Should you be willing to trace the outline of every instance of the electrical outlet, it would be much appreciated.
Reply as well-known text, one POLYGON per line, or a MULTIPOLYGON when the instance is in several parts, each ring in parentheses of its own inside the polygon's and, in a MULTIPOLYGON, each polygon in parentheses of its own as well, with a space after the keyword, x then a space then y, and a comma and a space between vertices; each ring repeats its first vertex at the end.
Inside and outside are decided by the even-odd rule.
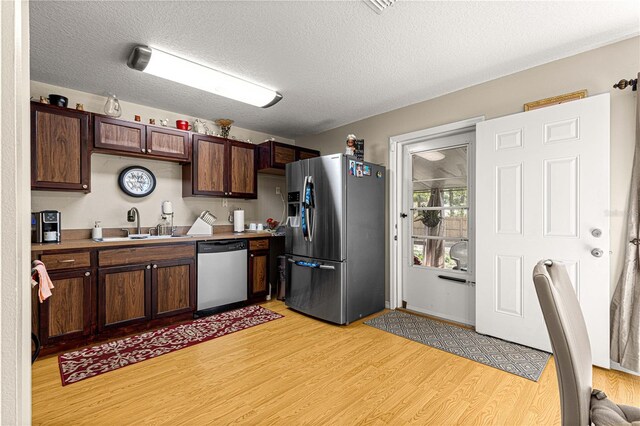
POLYGON ((276 195, 277 195, 281 194, 281 190, 280 187, 276 187, 275 190, 276 195))
POLYGON ((223 198, 222 201, 222 207, 227 207, 228 205, 228 200, 225 198, 223 198))

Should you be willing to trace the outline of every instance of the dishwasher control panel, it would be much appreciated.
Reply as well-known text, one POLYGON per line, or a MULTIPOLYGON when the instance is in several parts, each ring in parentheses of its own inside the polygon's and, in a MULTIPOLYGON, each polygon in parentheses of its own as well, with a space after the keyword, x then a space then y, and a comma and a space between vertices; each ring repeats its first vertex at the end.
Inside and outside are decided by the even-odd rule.
POLYGON ((234 251, 243 250, 247 249, 247 240, 223 240, 219 241, 199 242, 197 248, 197 253, 216 253, 234 251))

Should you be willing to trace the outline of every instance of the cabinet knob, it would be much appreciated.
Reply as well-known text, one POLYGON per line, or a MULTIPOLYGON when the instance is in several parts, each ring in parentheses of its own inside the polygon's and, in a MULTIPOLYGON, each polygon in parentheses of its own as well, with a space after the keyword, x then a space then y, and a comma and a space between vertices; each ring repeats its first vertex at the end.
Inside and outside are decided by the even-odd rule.
POLYGON ((147 149, 147 153, 151 153, 153 151, 151 149, 147 149))
POLYGON ((147 269, 149 269, 147 270, 151 269, 151 265, 147 265, 146 268, 147 269))
POLYGON ((232 195, 232 192, 229 192, 228 195, 232 195))
POLYGON ((155 263, 153 266, 153 269, 157 269, 158 267, 157 263, 156 265, 155 263))
POLYGON ((249 256, 253 258, 254 256, 254 254, 252 254, 249 256))
POLYGON ((84 273, 85 276, 89 276, 92 274, 88 271, 84 273))
POLYGON ((88 187, 88 185, 87 184, 83 184, 82 187, 83 189, 87 189, 88 187))
POLYGON ((141 151, 143 153, 147 152, 146 151, 146 149, 142 148, 141 151))

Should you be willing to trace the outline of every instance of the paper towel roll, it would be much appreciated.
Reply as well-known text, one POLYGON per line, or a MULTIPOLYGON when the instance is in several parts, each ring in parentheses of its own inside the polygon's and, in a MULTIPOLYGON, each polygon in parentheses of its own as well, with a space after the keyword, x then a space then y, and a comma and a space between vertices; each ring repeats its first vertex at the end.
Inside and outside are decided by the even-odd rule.
POLYGON ((173 214, 173 207, 171 201, 164 201, 162 204, 162 213, 165 214, 173 214))
POLYGON ((243 232, 244 230, 244 210, 234 210, 234 232, 243 232))

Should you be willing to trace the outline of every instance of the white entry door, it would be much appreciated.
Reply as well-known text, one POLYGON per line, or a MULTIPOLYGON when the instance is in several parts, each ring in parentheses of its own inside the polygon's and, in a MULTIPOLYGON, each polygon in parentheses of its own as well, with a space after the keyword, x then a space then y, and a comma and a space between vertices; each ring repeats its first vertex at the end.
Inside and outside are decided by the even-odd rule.
POLYGON ((541 258, 565 262, 584 314, 590 339, 594 364, 609 368, 609 187, 609 94, 604 94, 576 101, 477 123, 476 197, 477 201, 476 264, 476 328, 478 332, 548 351, 551 347, 532 279, 532 268, 541 258))

